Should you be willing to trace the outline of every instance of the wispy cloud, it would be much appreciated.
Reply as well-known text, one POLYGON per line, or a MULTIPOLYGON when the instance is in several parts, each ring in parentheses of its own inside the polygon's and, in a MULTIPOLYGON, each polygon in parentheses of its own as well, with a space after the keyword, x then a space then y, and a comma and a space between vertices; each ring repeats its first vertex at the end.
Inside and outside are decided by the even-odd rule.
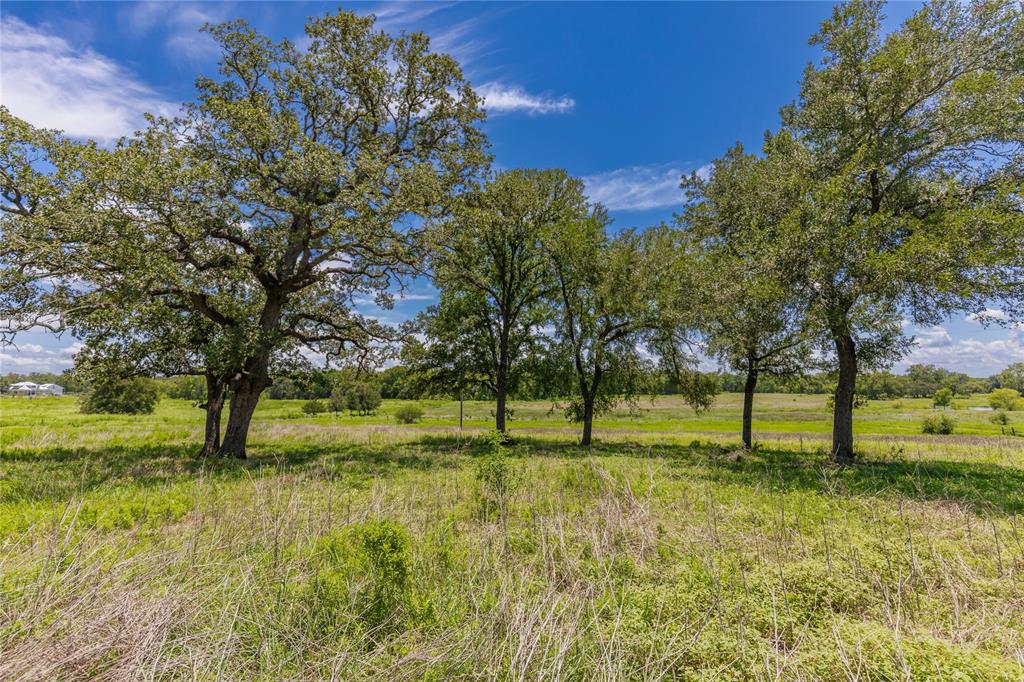
MULTIPOLYGON (((583 177, 589 197, 593 201, 603 205, 610 210, 635 211, 681 206, 683 198, 680 182, 683 175, 687 175, 694 170, 693 166, 681 163, 633 166, 595 174, 583 177)), ((709 166, 702 166, 696 169, 699 174, 707 173, 709 166)))
POLYGON ((39 127, 62 129, 71 136, 95 138, 103 143, 144 127, 144 112, 163 115, 172 114, 177 108, 118 63, 88 48, 77 49, 61 38, 13 17, 5 17, 0 25, 0 100, 16 115, 39 127))
POLYGON ((376 17, 378 26, 382 29, 389 32, 408 30, 440 12, 452 7, 455 3, 433 2, 395 2, 391 3, 382 3, 367 11, 376 17))
POLYGON ((575 106, 575 101, 569 96, 555 97, 547 97, 530 93, 518 86, 505 85, 495 82, 488 82, 476 88, 477 93, 484 98, 484 107, 489 113, 496 114, 512 112, 523 112, 533 115, 556 113, 565 113, 572 110, 575 106))
POLYGON ((364 12, 375 15, 378 28, 390 34, 419 31, 428 35, 431 40, 431 46, 434 51, 451 55, 466 69, 484 52, 491 47, 492 41, 483 35, 483 28, 494 14, 493 12, 480 13, 466 19, 452 21, 450 16, 444 16, 446 10, 456 7, 456 3, 430 2, 392 2, 373 6, 364 12))
POLYGON ((232 3, 147 2, 138 2, 127 6, 121 16, 128 29, 137 35, 147 35, 156 29, 165 33, 164 46, 167 51, 178 57, 183 56, 193 60, 197 60, 218 55, 218 46, 210 36, 200 31, 204 24, 221 22, 231 17, 232 3))

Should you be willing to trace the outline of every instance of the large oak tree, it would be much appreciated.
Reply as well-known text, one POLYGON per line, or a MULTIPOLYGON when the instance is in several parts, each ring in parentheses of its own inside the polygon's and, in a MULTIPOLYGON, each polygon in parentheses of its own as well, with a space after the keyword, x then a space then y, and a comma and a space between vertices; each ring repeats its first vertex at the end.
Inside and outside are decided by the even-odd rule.
POLYGON ((955 309, 980 310, 997 302, 1014 315, 1021 312, 1024 288, 1024 223, 1022 187, 1024 152, 1024 24, 1019 3, 1002 0, 966 3, 941 0, 929 3, 891 34, 882 31, 883 9, 881 3, 860 1, 840 4, 811 41, 825 53, 820 63, 806 68, 798 101, 783 110, 784 134, 808 151, 814 182, 776 240, 799 269, 812 312, 825 328, 837 369, 832 458, 844 464, 854 459, 852 414, 857 375, 866 356, 893 357, 905 343, 898 325, 903 315, 920 324, 934 324, 955 309))
MULTIPOLYGON (((123 144, 92 167, 86 186, 97 192, 90 221, 104 230, 105 249, 94 238, 86 250, 67 240, 71 252, 87 252, 90 262, 115 258, 107 270, 129 275, 116 278, 124 288, 162 302, 165 309, 203 318, 189 328, 214 328, 218 377, 231 392, 230 414, 220 453, 244 458, 250 420, 261 393, 270 385, 275 363, 300 363, 308 353, 339 357, 373 351, 386 330, 354 312, 353 296, 370 292, 384 300, 394 279, 417 270, 423 255, 422 226, 441 215, 485 160, 479 102, 451 57, 431 52, 427 37, 417 33, 394 38, 374 29, 374 20, 343 12, 307 23, 308 47, 301 50, 286 40, 276 44, 240 21, 209 28, 221 47, 220 78, 197 80, 198 97, 178 119, 154 121, 150 129, 123 144)), ((44 225, 24 246, 40 254, 66 237, 44 225)), ((92 283, 93 300, 102 299, 109 281, 92 283)), ((85 276, 104 270, 84 268, 85 276)))

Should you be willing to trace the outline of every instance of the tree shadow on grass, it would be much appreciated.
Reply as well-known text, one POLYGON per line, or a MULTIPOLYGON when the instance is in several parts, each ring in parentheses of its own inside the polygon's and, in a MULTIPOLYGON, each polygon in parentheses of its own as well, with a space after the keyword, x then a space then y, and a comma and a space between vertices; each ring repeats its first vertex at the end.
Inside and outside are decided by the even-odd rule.
MULTIPOLYGON (((305 475, 319 477, 382 477, 404 470, 427 471, 461 466, 458 456, 477 457, 492 450, 485 437, 452 434, 426 434, 413 441, 383 444, 327 443, 253 443, 248 460, 199 459, 197 443, 123 445, 99 448, 71 448, 53 447, 5 451, 0 456, 6 468, 0 489, 0 502, 63 500, 101 487, 127 483, 143 487, 156 487, 202 475, 229 481, 263 475, 305 475)), ((919 461, 866 461, 851 467, 833 467, 824 455, 778 450, 759 450, 734 459, 720 443, 695 441, 690 444, 605 441, 584 449, 569 439, 552 440, 518 433, 507 451, 511 456, 574 459, 611 456, 667 459, 681 475, 715 482, 754 486, 783 491, 803 490, 849 497, 899 495, 910 499, 954 502, 988 513, 1024 514, 1024 469, 991 464, 938 460, 919 461)))
POLYGON ((129 483, 136 487, 158 487, 203 475, 226 481, 249 479, 267 475, 304 475, 323 478, 388 476, 403 470, 427 471, 458 466, 451 458, 439 456, 435 449, 423 449, 415 442, 384 445, 333 443, 256 444, 250 448, 249 459, 198 458, 198 443, 123 445, 97 448, 85 447, 70 448, 52 447, 6 451, 0 455, 0 461, 5 464, 4 487, 0 487, 0 502, 31 501, 59 501, 103 487, 129 483))
POLYGON ((655 450, 659 456, 670 457, 678 468, 686 469, 686 475, 714 482, 754 486, 781 492, 799 490, 846 497, 869 497, 893 495, 915 500, 949 502, 968 507, 977 512, 1001 514, 1024 514, 1024 469, 991 463, 942 460, 866 460, 849 467, 839 467, 832 464, 825 455, 784 450, 759 450, 734 457, 727 454, 728 448, 707 444, 698 446, 658 446, 655 450))
MULTIPOLYGON (((909 499, 957 503, 979 512, 1002 514, 1024 514, 1024 469, 991 463, 942 460, 867 460, 850 467, 835 467, 825 455, 777 449, 738 453, 719 443, 696 440, 688 445, 675 443, 645 443, 629 441, 597 442, 587 449, 567 440, 554 441, 517 434, 510 452, 521 456, 567 458, 610 457, 666 458, 686 476, 721 483, 757 486, 782 492, 798 490, 850 497, 872 497, 882 495, 898 495, 909 499)), ((458 440, 447 436, 429 436, 418 441, 427 449, 449 452, 458 445, 458 440)), ((489 447, 480 439, 462 443, 464 453, 474 455, 486 452, 489 447)))
POLYGON ((881 495, 896 495, 915 500, 942 501, 966 506, 978 512, 1002 514, 1024 514, 1024 470, 992 463, 939 460, 908 461, 904 460, 868 460, 849 467, 835 467, 825 457, 776 450, 754 453, 736 462, 724 461, 706 469, 703 475, 714 481, 729 481, 753 485, 770 486, 780 490, 805 490, 851 497, 871 497, 881 495))

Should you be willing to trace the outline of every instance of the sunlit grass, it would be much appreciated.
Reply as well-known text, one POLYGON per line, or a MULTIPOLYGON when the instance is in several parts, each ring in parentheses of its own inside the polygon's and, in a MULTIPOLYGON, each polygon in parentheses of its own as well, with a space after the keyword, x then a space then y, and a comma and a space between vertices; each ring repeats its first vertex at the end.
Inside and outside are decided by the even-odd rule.
POLYGON ((470 431, 459 434, 457 403, 429 402, 423 423, 402 427, 386 416, 399 404, 388 401, 378 417, 300 416, 300 401, 267 401, 258 411, 248 462, 196 460, 202 412, 186 402, 163 401, 154 415, 135 417, 80 415, 73 399, 0 400, 0 679, 560 679, 1020 679, 1024 672, 1024 438, 1000 436, 983 412, 954 411, 964 428, 947 438, 919 434, 928 401, 872 404, 857 414, 861 464, 843 469, 827 464, 828 419, 822 396, 758 396, 759 450, 737 452, 738 397, 724 395, 711 413, 695 416, 676 399, 661 399, 639 416, 620 412, 599 422, 599 442, 588 451, 575 446, 576 429, 543 403, 514 404, 516 443, 496 456, 484 439, 491 405, 467 403, 470 431), (500 457, 509 482, 506 504, 495 506, 477 472, 492 457, 500 457))

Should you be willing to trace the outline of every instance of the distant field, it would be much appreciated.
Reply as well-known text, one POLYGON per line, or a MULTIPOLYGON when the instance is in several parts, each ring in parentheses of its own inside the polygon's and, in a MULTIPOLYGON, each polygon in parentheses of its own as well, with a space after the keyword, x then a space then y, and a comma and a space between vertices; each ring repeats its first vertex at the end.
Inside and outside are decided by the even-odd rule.
MULTIPOLYGON (((920 421, 932 411, 928 400, 878 401, 856 412, 861 464, 837 469, 826 462, 830 423, 823 396, 758 395, 755 408, 756 453, 736 454, 741 396, 723 395, 710 412, 696 415, 675 397, 643 402, 637 415, 622 410, 597 422, 597 446, 586 452, 574 445, 578 430, 547 403, 513 403, 515 444, 496 453, 482 435, 491 427, 490 403, 466 403, 468 433, 458 434, 458 403, 425 401, 426 419, 404 427, 389 416, 402 402, 386 401, 378 416, 302 415, 300 401, 265 401, 258 410, 246 462, 196 461, 202 412, 185 401, 162 401, 152 416, 79 415, 75 398, 0 399, 0 679, 443 679, 1018 680, 1024 678, 1024 441, 990 422, 983 395, 960 402, 953 436, 923 436, 920 421)), ((1024 432, 1024 412, 1016 412, 1010 427, 1024 432)))
MULTIPOLYGON (((53 398, 2 398, 0 404, 0 426, 4 427, 3 443, 14 443, 24 438, 49 437, 66 429, 72 438, 83 438, 100 430, 104 439, 146 437, 179 438, 202 427, 202 412, 185 400, 161 400, 154 415, 143 417, 117 417, 79 414, 75 397, 53 398)), ((738 434, 742 409, 742 394, 721 394, 711 410, 697 414, 677 396, 640 399, 634 412, 625 406, 595 421, 595 434, 612 434, 628 431, 666 432, 673 434, 738 434)), ((758 394, 755 399, 754 430, 764 438, 811 436, 831 433, 831 415, 825 404, 825 395, 758 394)), ((921 421, 934 412, 930 399, 903 399, 871 402, 855 412, 855 432, 861 436, 921 434, 921 421)), ((312 417, 302 413, 302 400, 263 400, 253 420, 264 425, 282 423, 337 427, 364 425, 397 425, 392 413, 407 401, 386 400, 376 415, 364 416, 328 413, 312 417)), ((534 429, 564 432, 568 437, 579 428, 567 422, 558 406, 551 402, 510 402, 513 413, 510 429, 534 429)), ((955 401, 954 409, 943 411, 957 419, 956 434, 996 436, 1008 430, 991 422, 985 394, 955 401)), ((428 400, 414 402, 426 410, 422 422, 402 429, 423 430, 458 427, 459 405, 456 401, 428 400)), ((493 402, 467 401, 464 405, 464 424, 468 429, 493 429, 493 402)), ((1011 426, 1024 434, 1024 411, 1018 413, 1011 426)))

